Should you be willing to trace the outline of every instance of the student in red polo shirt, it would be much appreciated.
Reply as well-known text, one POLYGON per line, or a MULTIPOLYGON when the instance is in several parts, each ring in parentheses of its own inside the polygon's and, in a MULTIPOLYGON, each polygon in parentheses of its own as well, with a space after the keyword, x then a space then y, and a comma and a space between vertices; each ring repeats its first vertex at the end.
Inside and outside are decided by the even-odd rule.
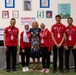
POLYGON ((63 44, 65 37, 65 27, 61 22, 61 16, 60 15, 56 15, 55 20, 56 18, 56 24, 53 25, 51 30, 53 43, 53 73, 56 73, 57 69, 57 50, 59 53, 59 61, 60 73, 63 73, 63 51, 64 47, 62 46, 65 44, 63 44))
POLYGON ((31 49, 31 43, 30 42, 31 36, 29 28, 29 25, 27 24, 24 26, 25 30, 21 33, 20 37, 20 41, 21 53, 22 66, 23 67, 22 71, 24 72, 29 71, 28 65, 29 67, 29 61, 31 49), (26 56, 26 64, 25 61, 25 54, 26 56), (25 66, 26 66, 26 67, 25 68, 25 66))
POLYGON ((73 19, 71 17, 67 19, 68 25, 66 28, 66 43, 65 50, 66 48, 65 53, 65 62, 66 68, 66 72, 69 72, 69 60, 70 50, 72 50, 74 58, 75 70, 76 73, 76 27, 71 23, 73 23, 73 19))
POLYGON ((10 26, 6 27, 4 31, 4 48, 6 52, 6 60, 7 72, 10 72, 10 56, 12 52, 12 70, 15 71, 16 71, 16 56, 18 43, 18 36, 19 32, 18 28, 15 27, 16 21, 13 17, 10 21, 10 26))
POLYGON ((39 34, 40 38, 40 50, 42 54, 42 63, 43 69, 41 70, 42 74, 43 72, 48 73, 49 73, 50 61, 50 51, 52 46, 52 42, 51 38, 50 34, 51 35, 50 31, 46 28, 45 29, 45 25, 43 23, 39 26, 41 26, 41 30, 39 34))

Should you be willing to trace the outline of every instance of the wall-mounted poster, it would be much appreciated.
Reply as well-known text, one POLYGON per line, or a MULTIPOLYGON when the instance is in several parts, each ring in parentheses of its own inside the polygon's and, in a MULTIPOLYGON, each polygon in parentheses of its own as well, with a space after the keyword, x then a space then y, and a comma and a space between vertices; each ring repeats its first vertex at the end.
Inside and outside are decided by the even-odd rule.
POLYGON ((32 0, 23 0, 23 9, 26 11, 31 11, 31 4, 32 0))
POLYGON ((4 19, 8 19, 9 17, 9 11, 2 11, 2 18, 4 19))
POLYGON ((40 10, 41 11, 37 11, 37 18, 44 18, 44 11, 40 10))
POLYGON ((0 28, 0 41, 3 40, 4 40, 4 28, 0 28))
POLYGON ((15 0, 5 0, 5 8, 15 8, 15 0))
POLYGON ((46 11, 46 18, 52 18, 52 11, 46 11))
POLYGON ((19 18, 19 11, 17 10, 13 10, 12 13, 12 17, 15 18, 19 18))
POLYGON ((58 14, 61 15, 62 19, 66 19, 66 18, 70 17, 70 4, 58 4, 58 14))
POLYGON ((21 25, 25 25, 27 22, 29 25, 33 24, 31 23, 37 19, 34 17, 21 17, 21 25))
POLYGON ((50 6, 50 0, 40 0, 40 8, 49 8, 50 6))

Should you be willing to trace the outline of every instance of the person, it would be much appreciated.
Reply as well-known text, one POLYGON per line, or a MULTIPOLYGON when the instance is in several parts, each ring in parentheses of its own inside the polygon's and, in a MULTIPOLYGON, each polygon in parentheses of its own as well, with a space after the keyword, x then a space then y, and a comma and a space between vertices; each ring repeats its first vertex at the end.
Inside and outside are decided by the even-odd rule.
POLYGON ((22 71, 25 72, 29 71, 28 65, 29 67, 29 61, 31 49, 31 41, 30 43, 31 36, 29 28, 29 25, 27 24, 25 24, 24 28, 25 28, 23 32, 21 32, 20 38, 20 42, 21 54, 22 68, 23 66, 22 71), (26 56, 26 64, 25 61, 25 54, 26 56), (25 68, 25 66, 26 66, 26 67, 25 68))
POLYGON ((31 35, 31 56, 33 60, 33 64, 34 64, 33 70, 38 69, 39 70, 40 69, 39 65, 40 59, 40 53, 39 40, 39 33, 41 30, 42 29, 38 28, 38 22, 34 21, 32 24, 32 28, 30 29, 31 35), (35 58, 37 58, 37 65, 36 67, 36 63, 35 58))
POLYGON ((12 52, 12 69, 13 71, 17 71, 16 68, 16 57, 17 51, 18 41, 18 37, 19 31, 17 27, 15 27, 16 21, 13 17, 10 21, 10 26, 6 27, 4 31, 4 48, 6 52, 6 60, 7 72, 10 72, 10 68, 11 70, 10 65, 10 56, 12 52))
POLYGON ((71 49, 74 57, 74 59, 75 71, 76 73, 76 27, 72 24, 73 22, 73 18, 70 17, 67 19, 68 25, 66 28, 66 37, 65 50, 65 63, 66 71, 64 72, 69 72, 69 59, 70 51, 71 49))
POLYGON ((50 56, 51 50, 50 52, 52 45, 52 40, 50 35, 51 35, 50 31, 46 28, 45 29, 45 24, 43 23, 41 23, 40 28, 41 26, 41 30, 39 34, 40 38, 40 49, 42 56, 42 67, 43 67, 41 71, 43 73, 44 72, 45 73, 49 73, 50 69, 49 71, 50 65, 50 56))
POLYGON ((52 34, 53 46, 53 73, 56 73, 57 69, 57 50, 59 53, 59 63, 60 73, 63 73, 63 54, 64 46, 65 32, 66 27, 61 23, 61 16, 60 15, 56 15, 55 20, 56 20, 56 24, 53 25, 51 29, 51 34, 52 32, 51 36, 52 34))

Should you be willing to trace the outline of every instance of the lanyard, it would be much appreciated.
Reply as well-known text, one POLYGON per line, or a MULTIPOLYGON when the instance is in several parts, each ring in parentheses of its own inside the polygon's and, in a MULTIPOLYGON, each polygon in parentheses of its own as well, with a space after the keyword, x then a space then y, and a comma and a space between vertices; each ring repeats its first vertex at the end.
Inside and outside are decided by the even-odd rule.
POLYGON ((70 35, 71 36, 73 29, 71 27, 69 31, 70 35))
POLYGON ((60 26, 59 28, 57 27, 58 34, 60 32, 61 28, 60 26))
POLYGON ((44 36, 44 31, 42 31, 42 35, 41 33, 42 39, 44 36))

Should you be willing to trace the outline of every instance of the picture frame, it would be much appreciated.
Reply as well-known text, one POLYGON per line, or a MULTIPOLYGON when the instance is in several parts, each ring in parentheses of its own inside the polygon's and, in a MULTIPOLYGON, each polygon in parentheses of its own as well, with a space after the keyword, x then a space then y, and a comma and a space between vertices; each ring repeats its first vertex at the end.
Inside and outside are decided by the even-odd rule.
POLYGON ((19 11, 17 10, 13 10, 12 13, 12 17, 15 18, 19 18, 19 11))
POLYGON ((40 8, 49 8, 50 6, 50 0, 40 0, 40 8))
POLYGON ((38 11, 37 12, 37 18, 44 18, 44 11, 40 10, 38 11))
POLYGON ((5 0, 5 8, 15 8, 15 0, 5 0))
POLYGON ((23 10, 26 11, 31 11, 32 9, 32 0, 23 0, 23 10))
POLYGON ((4 19, 8 19, 9 17, 9 11, 2 11, 2 18, 4 19))
POLYGON ((62 19, 66 19, 71 16, 71 4, 69 3, 64 4, 66 3, 62 4, 58 4, 58 13, 61 17, 62 19))
POLYGON ((52 18, 52 11, 46 11, 46 18, 52 18))

